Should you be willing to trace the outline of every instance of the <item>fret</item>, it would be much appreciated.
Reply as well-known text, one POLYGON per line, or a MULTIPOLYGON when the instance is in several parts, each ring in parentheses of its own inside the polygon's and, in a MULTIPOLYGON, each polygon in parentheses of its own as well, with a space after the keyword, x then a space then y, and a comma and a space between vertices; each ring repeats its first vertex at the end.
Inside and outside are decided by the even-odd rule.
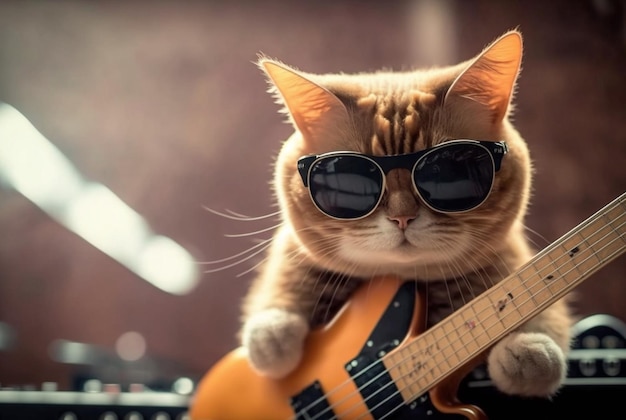
POLYGON ((520 318, 525 318, 532 314, 537 306, 529 289, 520 276, 516 275, 511 279, 512 288, 510 288, 512 293, 514 293, 513 303, 520 318))
POLYGON ((577 257, 577 265, 579 272, 584 274, 588 271, 593 270, 597 265, 602 264, 603 258, 597 252, 603 245, 603 237, 610 232, 609 229, 597 229, 595 225, 590 225, 585 229, 590 231, 592 233, 587 237, 586 244, 589 251, 582 255, 582 258, 577 257))
POLYGON ((468 352, 470 357, 474 355, 480 348, 472 336, 466 333, 462 335, 464 343, 465 341, 466 343, 466 349, 468 352))
POLYGON ((626 207, 626 203, 621 203, 622 207, 617 207, 606 214, 602 218, 607 224, 611 231, 608 236, 614 239, 614 243, 609 246, 606 250, 599 250, 598 253, 599 256, 609 255, 613 256, 614 252, 626 243, 626 239, 625 235, 626 231, 626 220, 620 216, 624 211, 626 207))
POLYGON ((485 341, 491 339, 492 336, 499 333, 499 331, 494 331, 490 325, 489 320, 493 312, 491 302, 486 298, 486 294, 484 294, 475 299, 475 303, 472 307, 472 315, 469 315, 465 320, 465 329, 470 331, 477 339, 481 346, 483 346, 485 341))
POLYGON ((435 335, 431 332, 427 333, 429 334, 424 334, 424 340, 423 340, 425 344, 424 350, 424 354, 429 356, 433 354, 436 350, 438 350, 439 343, 433 336, 435 335))
POLYGON ((537 277, 535 271, 531 268, 530 264, 521 268, 518 272, 516 276, 519 280, 521 285, 525 288, 529 295, 533 305, 535 306, 539 306, 539 303, 535 297, 535 295, 530 287, 533 284, 537 281, 537 277))
POLYGON ((432 383, 434 382, 435 374, 434 372, 436 368, 436 365, 433 365, 433 366, 426 370, 424 376, 425 383, 425 387, 427 387, 432 383))
MULTIPOLYGON (((457 362, 458 364, 458 358, 457 358, 452 354, 450 358, 446 353, 442 351, 442 363, 446 363, 446 370, 449 370, 454 367, 457 362), (453 357, 457 360, 451 360, 452 358, 453 357)), ((451 351, 451 349, 449 346, 445 348, 447 351, 451 351)))
POLYGON ((562 255, 559 260, 559 264, 561 267, 561 273, 572 272, 572 276, 576 278, 580 276, 583 272, 580 267, 579 262, 583 260, 589 259, 591 263, 597 263, 596 259, 592 257, 592 253, 589 242, 590 236, 586 237, 580 232, 573 234, 564 240, 559 247, 559 249, 562 255))
POLYGON ((400 361, 393 361, 392 358, 388 365, 385 358, 384 363, 386 367, 390 365, 393 367, 387 368, 390 374, 394 380, 398 389, 399 389, 405 400, 413 393, 412 389, 415 385, 414 381, 409 377, 410 372, 407 366, 404 362, 400 361), (407 391, 407 395, 404 395, 404 391, 407 391))
MULTIPOLYGON (((598 227, 598 221, 594 222, 587 225, 580 230, 579 234, 581 238, 585 238, 585 243, 589 249, 593 251, 593 246, 596 241, 602 236, 604 230, 602 227, 598 227)), ((586 265, 587 267, 591 267, 598 263, 602 263, 602 260, 598 254, 592 252, 591 257, 580 263, 586 265)), ((587 270, 581 268, 582 273, 587 270)))
POLYGON ((549 301, 552 297, 552 293, 545 286, 547 281, 548 282, 554 279, 551 278, 549 273, 547 276, 542 276, 540 272, 535 268, 534 263, 531 262, 528 266, 528 270, 534 270, 535 275, 529 278, 527 282, 527 287, 531 294, 533 299, 538 307, 544 304, 549 301))
POLYGON ((474 308, 475 319, 480 319, 487 315, 487 313, 490 309, 489 301, 486 299, 484 294, 474 299, 472 307, 474 308))
POLYGON ((489 339, 488 335, 486 332, 485 323, 484 319, 480 321, 476 321, 482 318, 479 315, 480 312, 477 313, 477 308, 474 306, 470 306, 468 309, 464 324, 465 333, 470 335, 477 344, 479 349, 488 343, 489 339))
POLYGON ((437 329, 442 329, 447 337, 452 337, 456 339, 455 335, 457 334, 457 331, 452 323, 450 317, 449 319, 441 321, 441 322, 442 323, 438 324, 437 329))
POLYGON ((437 342, 441 348, 449 345, 449 340, 443 329, 432 329, 432 334, 434 337, 435 342, 437 342))
POLYGON ((546 279, 545 284, 546 288, 549 290, 554 300, 556 300, 556 298, 561 292, 565 290, 570 283, 571 279, 579 276, 573 271, 568 269, 566 264, 555 271, 554 278, 548 281, 546 279))
POLYGON ((434 358, 437 359, 434 364, 430 370, 430 372, 433 378, 435 378, 441 375, 442 371, 441 363, 439 362, 438 358, 434 358))
POLYGON ((533 265, 536 270, 538 277, 545 280, 547 285, 555 278, 559 276, 558 270, 560 265, 555 262, 564 254, 558 246, 548 248, 543 252, 542 257, 536 260, 533 265))
POLYGON ((471 336, 465 334, 462 328, 465 324, 463 320, 460 315, 462 314, 457 314, 453 319, 453 324, 455 327, 460 344, 462 345, 463 353, 462 353, 464 358, 468 356, 475 351, 475 344, 471 336))
POLYGON ((458 364, 460 361, 458 354, 455 351, 453 347, 450 339, 446 336, 444 336, 445 340, 445 342, 443 346, 442 347, 442 352, 445 358, 449 364, 458 364))
POLYGON ((383 364, 399 390, 404 400, 409 401, 416 390, 417 392, 417 385, 413 377, 414 371, 407 361, 410 360, 410 350, 407 357, 403 354, 406 347, 404 347, 399 351, 392 352, 382 357, 383 364))
POLYGON ((498 284, 493 290, 492 292, 487 295, 491 304, 491 310, 492 316, 490 316, 489 328, 493 331, 499 331, 501 332, 510 328, 512 323, 515 320, 511 317, 507 316, 511 311, 511 307, 510 303, 512 295, 504 289, 502 288, 502 284, 498 284))
POLYGON ((411 346, 404 346, 401 353, 400 354, 400 361, 397 363, 401 363, 403 364, 407 363, 405 361, 409 360, 412 352, 411 351, 411 346))

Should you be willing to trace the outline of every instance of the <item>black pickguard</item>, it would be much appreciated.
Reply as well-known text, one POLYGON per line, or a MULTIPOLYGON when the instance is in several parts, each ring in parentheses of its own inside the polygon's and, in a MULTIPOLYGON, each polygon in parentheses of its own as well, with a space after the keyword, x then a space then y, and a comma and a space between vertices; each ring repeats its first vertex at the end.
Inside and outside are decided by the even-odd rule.
MULTIPOLYGON (((405 404, 395 384, 386 372, 380 359, 399 345, 408 334, 415 308, 417 289, 415 283, 407 282, 401 286, 358 354, 344 366, 350 376, 360 390, 362 397, 374 419, 406 420, 433 419, 459 420, 465 418, 461 416, 442 414, 433 406, 427 393, 409 404, 405 404)), ((321 390, 321 385, 316 382, 292 398, 292 406, 297 414, 297 419, 315 418, 321 420, 334 419, 335 415, 322 395, 329 390, 321 390)))

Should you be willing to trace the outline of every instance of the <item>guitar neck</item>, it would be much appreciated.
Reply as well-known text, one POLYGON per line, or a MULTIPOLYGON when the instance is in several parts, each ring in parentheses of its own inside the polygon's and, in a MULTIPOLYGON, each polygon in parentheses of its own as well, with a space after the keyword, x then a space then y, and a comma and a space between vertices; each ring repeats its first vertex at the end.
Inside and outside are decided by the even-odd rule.
POLYGON ((510 275, 433 327, 383 358, 383 363, 406 402, 413 401, 462 366, 469 362, 508 333, 562 297, 598 270, 623 253, 626 248, 625 228, 626 192, 539 253, 516 272, 510 275))

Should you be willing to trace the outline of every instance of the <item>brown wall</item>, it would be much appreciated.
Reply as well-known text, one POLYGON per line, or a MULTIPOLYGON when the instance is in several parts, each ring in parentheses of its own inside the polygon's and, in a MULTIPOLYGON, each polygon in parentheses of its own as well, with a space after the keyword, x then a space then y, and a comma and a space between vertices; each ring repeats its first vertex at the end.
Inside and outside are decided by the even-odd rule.
MULTIPOLYGON (((271 224, 234 223, 205 211, 202 206, 259 216, 274 210, 268 186, 273 156, 290 129, 281 119, 259 72, 252 63, 259 51, 309 71, 356 71, 435 64, 433 60, 461 61, 475 55, 484 45, 508 29, 518 26, 525 35, 526 54, 517 99, 516 123, 530 145, 536 168, 534 200, 528 220, 529 236, 541 249, 626 189, 626 117, 626 48, 610 19, 601 19, 587 1, 449 1, 449 11, 435 27, 441 36, 426 31, 433 18, 423 19, 424 2, 58 2, 17 1, 0 3, 0 100, 19 108, 47 138, 57 145, 87 178, 105 184, 148 220, 154 230, 185 245, 198 261, 216 260, 238 253, 269 234, 229 239, 226 234, 249 232, 271 224), (444 39, 444 47, 428 50, 444 39)), ((0 187, 0 321, 14 329, 14 347, 0 352, 0 384, 32 384, 53 380, 67 387, 77 368, 51 361, 48 347, 57 338, 90 343, 112 351, 119 335, 132 330, 145 336, 149 356, 161 360, 157 370, 147 369, 158 377, 185 374, 199 376, 235 344, 238 304, 251 276, 235 276, 253 265, 254 259, 232 269, 203 276, 200 286, 186 296, 171 296, 157 290, 56 223, 17 192, 0 187)), ((620 258, 579 287, 578 314, 608 313, 626 321, 626 259, 620 258)), ((112 381, 122 378, 118 372, 106 371, 112 381)), ((138 375, 132 381, 154 377, 138 375)))

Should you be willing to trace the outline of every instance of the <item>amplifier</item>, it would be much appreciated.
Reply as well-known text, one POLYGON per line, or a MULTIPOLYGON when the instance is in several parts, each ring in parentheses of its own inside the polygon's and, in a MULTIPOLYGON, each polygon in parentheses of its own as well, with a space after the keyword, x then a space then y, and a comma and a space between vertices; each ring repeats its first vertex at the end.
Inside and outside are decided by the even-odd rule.
POLYGON ((45 384, 42 390, 0 390, 0 420, 7 420, 118 420, 188 420, 189 397, 174 393, 158 391, 124 392, 118 392, 114 389, 100 392, 81 392, 46 390, 45 384))
POLYGON ((586 418, 607 420, 624 418, 624 414, 620 412, 622 400, 626 394, 626 324, 614 317, 602 313, 582 319, 573 326, 574 341, 568 359, 568 374, 563 387, 553 399, 525 398, 507 396, 497 391, 489 379, 485 366, 479 366, 463 380, 458 393, 460 400, 477 405, 483 409, 490 420, 505 419, 535 420, 569 418, 586 418))
MULTIPOLYGON (((564 418, 622 419, 624 414, 619 412, 626 392, 626 324, 609 315, 598 314, 583 319, 573 326, 574 339, 568 361, 569 365, 568 377, 558 395, 549 400, 514 397, 501 394, 493 385, 484 366, 478 366, 462 381, 458 394, 460 400, 479 406, 485 411, 489 420, 536 420, 564 418)), ((0 389, 0 420, 189 420, 187 412, 191 397, 173 392, 145 390, 141 385, 131 386, 122 392, 118 386, 106 385, 94 392, 56 391, 53 384, 44 384, 41 390, 18 389, 0 389)), ((424 419, 435 420, 460 420, 465 418, 427 410, 424 419)))

